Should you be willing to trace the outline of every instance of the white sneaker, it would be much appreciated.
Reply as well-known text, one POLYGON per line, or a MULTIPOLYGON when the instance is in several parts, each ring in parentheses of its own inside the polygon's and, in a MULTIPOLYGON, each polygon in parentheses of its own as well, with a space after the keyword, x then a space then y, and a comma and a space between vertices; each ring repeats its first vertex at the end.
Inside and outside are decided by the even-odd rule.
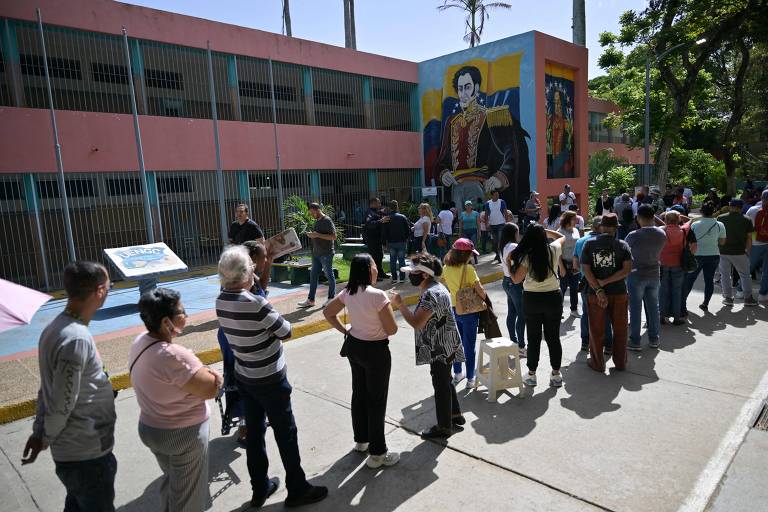
POLYGON ((369 443, 365 442, 367 443, 356 443, 354 447, 354 451, 362 453, 367 452, 369 447, 369 443))
POLYGON ((466 384, 466 388, 468 389, 472 389, 476 388, 476 383, 477 383, 476 379, 468 379, 466 384))
POLYGON ((466 376, 462 373, 458 373, 460 374, 455 374, 453 378, 453 383, 454 385, 458 385, 465 377, 466 376))
POLYGON ((366 465, 370 468, 374 469, 378 468, 382 466, 392 466, 396 464, 400 459, 400 455, 396 452, 386 452, 385 454, 379 455, 370 455, 366 461, 366 465))
POLYGON ((535 387, 537 384, 537 379, 535 374, 533 375, 528 374, 524 380, 524 384, 527 386, 531 387, 535 387))
POLYGON ((735 294, 735 298, 738 299, 744 299, 744 292, 742 291, 736 291, 735 294))
POLYGON ((299 302, 297 305, 298 308, 307 308, 312 307, 315 305, 315 301, 307 299, 306 300, 299 302))
POLYGON ((768 294, 759 294, 758 297, 758 302, 768 302, 768 294))
POLYGON ((519 348, 519 356, 520 358, 524 358, 527 357, 527 350, 524 346, 523 348, 519 348))
POLYGON ((563 382, 562 374, 557 373, 559 374, 552 374, 550 378, 550 386, 558 388, 562 386, 563 382))

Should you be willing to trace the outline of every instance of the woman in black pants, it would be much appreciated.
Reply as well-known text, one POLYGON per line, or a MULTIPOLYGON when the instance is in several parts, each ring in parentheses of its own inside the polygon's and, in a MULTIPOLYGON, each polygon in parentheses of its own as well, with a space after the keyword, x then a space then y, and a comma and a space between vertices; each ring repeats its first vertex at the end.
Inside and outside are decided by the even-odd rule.
POLYGON ((514 284, 523 283, 523 310, 527 330, 528 344, 527 357, 528 375, 524 381, 526 385, 533 387, 537 385, 536 372, 539 360, 542 335, 542 329, 548 347, 552 371, 549 384, 554 387, 562 386, 562 377, 560 370, 562 355, 562 348, 560 340, 560 326, 563 302, 558 279, 558 266, 562 276, 565 272, 561 260, 562 247, 561 242, 562 235, 556 232, 545 230, 543 226, 536 224, 530 226, 518 245, 507 257, 514 284), (556 239, 548 244, 547 235, 556 239))
POLYGON ((465 361, 461 340, 453 312, 450 293, 447 288, 436 280, 442 273, 442 266, 439 260, 431 255, 422 253, 412 258, 410 266, 404 268, 408 273, 411 284, 420 288, 421 295, 416 309, 411 313, 398 293, 392 292, 392 304, 399 309, 405 321, 415 329, 416 352, 416 365, 429 364, 433 386, 437 424, 421 433, 422 438, 446 438, 461 429, 461 425, 465 424, 465 419, 462 415, 451 373, 452 363, 465 361))
POLYGON ((370 255, 362 254, 354 257, 351 263, 349 280, 346 288, 329 303, 324 310, 324 316, 336 329, 347 337, 344 346, 352 371, 352 396, 351 407, 353 428, 356 452, 369 452, 367 467, 375 468, 395 465, 399 460, 399 453, 388 451, 384 436, 386 407, 391 366, 391 356, 388 346, 388 337, 397 333, 397 326, 388 296, 381 290, 376 289, 372 284, 377 282, 377 267, 370 255), (351 326, 348 331, 336 316, 346 307, 351 326))

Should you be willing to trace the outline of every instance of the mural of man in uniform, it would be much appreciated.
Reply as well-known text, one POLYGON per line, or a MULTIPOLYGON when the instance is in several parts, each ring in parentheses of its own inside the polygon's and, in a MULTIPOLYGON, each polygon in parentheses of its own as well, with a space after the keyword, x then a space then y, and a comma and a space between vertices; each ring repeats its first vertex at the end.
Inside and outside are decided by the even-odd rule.
POLYGON ((488 108, 481 104, 479 97, 482 77, 478 67, 464 66, 453 75, 453 87, 458 96, 460 106, 445 121, 442 132, 440 153, 437 160, 440 180, 444 186, 451 187, 451 198, 457 205, 481 197, 494 190, 499 190, 509 207, 516 213, 529 194, 529 181, 530 167, 526 137, 530 137, 511 113, 507 105, 488 108))

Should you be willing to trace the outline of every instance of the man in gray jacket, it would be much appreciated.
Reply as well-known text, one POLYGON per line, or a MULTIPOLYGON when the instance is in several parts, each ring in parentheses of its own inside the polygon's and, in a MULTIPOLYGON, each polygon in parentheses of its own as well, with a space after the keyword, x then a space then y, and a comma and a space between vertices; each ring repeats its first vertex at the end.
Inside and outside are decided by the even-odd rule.
POLYGON ((78 261, 68 265, 64 272, 64 285, 68 298, 67 307, 45 329, 40 337, 38 353, 41 382, 33 431, 24 448, 22 464, 33 463, 40 452, 50 446, 57 474, 67 491, 64 511, 114 511, 114 482, 117 464, 113 454, 115 419, 114 392, 87 325, 106 299, 111 285, 106 269, 98 263, 78 261))

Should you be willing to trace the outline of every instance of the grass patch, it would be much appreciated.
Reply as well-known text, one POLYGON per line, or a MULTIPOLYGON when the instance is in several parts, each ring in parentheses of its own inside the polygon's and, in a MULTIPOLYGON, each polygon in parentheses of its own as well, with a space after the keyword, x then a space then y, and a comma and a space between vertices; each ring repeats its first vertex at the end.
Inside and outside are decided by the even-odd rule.
MULTIPOLYGON (((337 282, 347 282, 349 278, 350 268, 351 262, 347 260, 343 259, 342 255, 338 254, 334 257, 333 267, 337 269, 339 274, 339 279, 338 277, 337 282)), ((383 265, 385 271, 389 273, 389 262, 384 260, 383 265)))

